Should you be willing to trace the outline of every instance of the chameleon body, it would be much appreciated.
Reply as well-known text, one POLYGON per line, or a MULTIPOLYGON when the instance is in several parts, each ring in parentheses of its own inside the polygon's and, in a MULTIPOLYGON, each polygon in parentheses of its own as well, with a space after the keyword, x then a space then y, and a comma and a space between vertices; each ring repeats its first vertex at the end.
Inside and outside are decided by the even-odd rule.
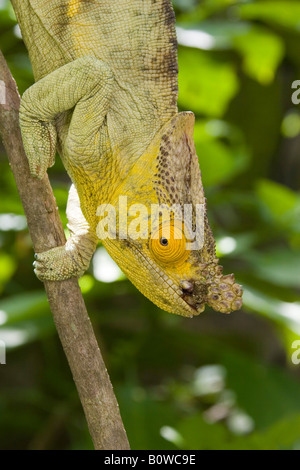
POLYGON ((116 238, 103 238, 103 244, 128 277, 139 290, 161 308, 170 312, 190 317, 203 311, 206 304, 221 312, 228 313, 241 307, 241 287, 235 283, 233 275, 223 276, 215 254, 215 243, 204 211, 202 216, 203 242, 199 249, 187 250, 174 234, 184 233, 184 224, 179 219, 185 203, 191 206, 190 225, 195 226, 197 205, 206 206, 198 161, 193 140, 194 115, 189 112, 177 113, 177 49, 174 12, 169 0, 12 0, 24 41, 28 49, 36 83, 21 97, 20 122, 24 145, 32 174, 41 179, 52 164, 57 150, 73 183, 69 196, 67 211, 71 236, 65 245, 36 255, 35 272, 41 280, 61 280, 74 276, 80 277, 87 268, 98 241, 97 226, 101 218, 97 212, 100 204, 109 204, 116 208, 116 238), (126 197, 127 205, 142 204, 149 209, 152 204, 169 206, 175 203, 178 210, 171 214, 171 233, 164 236, 164 226, 158 223, 157 238, 150 229, 148 238, 120 237, 119 196, 126 197))

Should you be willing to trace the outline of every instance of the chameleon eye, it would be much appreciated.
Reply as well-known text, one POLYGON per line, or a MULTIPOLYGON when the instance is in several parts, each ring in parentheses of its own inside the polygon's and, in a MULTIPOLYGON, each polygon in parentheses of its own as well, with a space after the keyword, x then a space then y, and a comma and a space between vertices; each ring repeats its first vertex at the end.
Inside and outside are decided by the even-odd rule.
POLYGON ((168 242, 169 243, 167 238, 163 237, 161 237, 160 240, 160 244, 163 246, 168 246, 168 242))
POLYGON ((182 263, 186 260, 189 255, 189 251, 186 248, 186 240, 181 226, 171 224, 170 226, 166 225, 162 226, 162 224, 157 230, 153 232, 151 237, 149 246, 152 253, 156 260, 162 263, 167 264, 175 264, 182 263))

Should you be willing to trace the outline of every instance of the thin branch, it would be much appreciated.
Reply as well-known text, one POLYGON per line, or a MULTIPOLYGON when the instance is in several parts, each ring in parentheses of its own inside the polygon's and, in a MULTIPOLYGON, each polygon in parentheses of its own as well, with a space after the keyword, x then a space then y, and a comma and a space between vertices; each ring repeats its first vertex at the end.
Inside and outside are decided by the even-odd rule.
MULTIPOLYGON (((72 279, 60 282, 45 282, 45 289, 58 333, 70 366, 88 424, 95 448, 104 450, 129 449, 128 441, 120 415, 118 406, 109 377, 98 346, 86 309, 77 280, 72 279)), ((26 154, 23 148, 18 116, 20 100, 16 85, 3 56, 0 51, 0 80, 5 83, 6 97, 5 104, 0 105, 0 134, 7 152, 10 164, 17 186, 24 209, 35 251, 41 252, 65 243, 65 236, 53 193, 47 175, 41 182, 30 175, 26 154)))

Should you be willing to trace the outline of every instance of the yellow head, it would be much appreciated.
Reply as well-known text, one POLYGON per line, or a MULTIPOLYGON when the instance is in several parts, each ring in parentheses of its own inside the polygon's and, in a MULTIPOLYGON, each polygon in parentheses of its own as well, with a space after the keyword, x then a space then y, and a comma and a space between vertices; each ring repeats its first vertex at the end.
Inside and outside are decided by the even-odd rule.
POLYGON ((233 275, 223 276, 215 254, 215 243, 207 219, 205 201, 198 160, 193 140, 194 115, 190 113, 180 113, 175 116, 160 132, 143 155, 138 159, 124 181, 114 193, 110 202, 116 211, 115 238, 102 239, 104 245, 112 257, 136 287, 147 297, 164 310, 188 317, 201 313, 207 304, 221 312, 228 313, 241 307, 242 288, 235 283, 233 275))

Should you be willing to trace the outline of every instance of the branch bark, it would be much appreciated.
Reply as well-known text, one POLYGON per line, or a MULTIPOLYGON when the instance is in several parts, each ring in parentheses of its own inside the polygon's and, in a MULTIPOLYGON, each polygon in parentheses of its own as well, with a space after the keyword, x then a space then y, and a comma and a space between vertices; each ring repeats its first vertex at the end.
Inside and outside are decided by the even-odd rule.
MULTIPOLYGON (((72 372, 73 376, 85 414, 90 432, 95 448, 99 450, 128 450, 129 446, 125 430, 120 415, 118 406, 109 377, 96 340, 78 283, 75 278, 60 282, 44 282, 45 289, 58 333, 72 372)), ((6 97, 5 104, 0 105, 0 132, 9 160, 23 206, 35 252, 41 252, 65 243, 64 229, 61 222, 53 193, 47 176, 41 181, 31 177, 26 155, 24 151, 19 125, 18 114, 20 99, 16 85, 0 50, 0 80, 5 83, 6 97)))

